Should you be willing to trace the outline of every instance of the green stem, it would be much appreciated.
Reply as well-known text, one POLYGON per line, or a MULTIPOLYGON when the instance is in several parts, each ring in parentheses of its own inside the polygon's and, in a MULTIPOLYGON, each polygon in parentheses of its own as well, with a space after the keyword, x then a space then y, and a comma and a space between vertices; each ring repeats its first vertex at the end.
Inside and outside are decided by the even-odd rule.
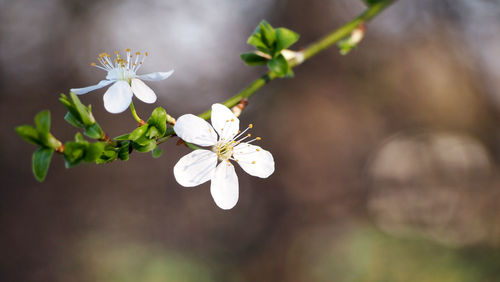
POLYGON ((136 121, 141 125, 145 122, 138 116, 136 111, 135 108, 133 101, 130 104, 130 109, 133 116, 136 121))
MULTIPOLYGON (((301 64, 318 53, 331 46, 348 35, 361 24, 373 18, 396 0, 383 0, 372 5, 359 16, 321 39, 311 44, 305 49, 301 51, 304 57, 302 61, 299 62, 294 60, 290 64, 292 68, 301 64)), ((269 71, 269 72, 251 83, 250 85, 232 97, 223 102, 224 105, 230 108, 236 105, 244 98, 249 98, 262 87, 271 81, 278 77, 275 72, 269 71)), ((210 118, 211 114, 211 110, 208 110, 199 115, 201 118, 206 119, 210 118)))

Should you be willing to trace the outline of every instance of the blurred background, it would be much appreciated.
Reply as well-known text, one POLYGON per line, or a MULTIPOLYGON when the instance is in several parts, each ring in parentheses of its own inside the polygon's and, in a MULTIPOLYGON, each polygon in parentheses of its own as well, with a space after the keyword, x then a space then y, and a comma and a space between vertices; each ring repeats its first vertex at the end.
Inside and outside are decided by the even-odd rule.
MULTIPOLYGON (((218 209, 210 195, 208 183, 192 189, 181 188, 172 177, 173 164, 190 150, 171 140, 163 145, 164 155, 156 160, 149 154, 133 154, 131 160, 103 165, 82 165, 66 170, 61 156, 55 156, 45 183, 37 183, 31 173, 31 154, 35 148, 15 135, 14 126, 32 123, 33 116, 42 109, 52 110, 52 131, 60 140, 71 140, 76 130, 62 119, 66 111, 58 101, 59 93, 67 93, 69 88, 93 85, 103 78, 105 72, 89 66, 101 52, 130 49, 150 52, 141 73, 176 69, 171 79, 149 84, 160 97, 156 105, 136 104, 140 116, 147 117, 158 104, 174 116, 205 111, 211 104, 230 97, 267 70, 244 66, 238 54, 252 49, 245 41, 262 18, 277 26, 285 26, 302 34, 295 48, 301 49, 364 11, 362 1, 344 0, 213 0, 127 1, 109 0, 0 0, 0 128, 1 132, 0 281, 132 281, 500 281, 500 3, 492 0, 400 0, 367 25, 365 40, 347 56, 341 56, 333 47, 295 69, 296 78, 274 81, 255 94, 241 118, 242 124, 255 123, 253 133, 264 137, 260 145, 273 153, 277 171, 267 180, 251 177, 237 168, 240 185, 240 201, 230 212, 218 209)), ((115 116, 103 110, 102 89, 80 97, 85 104, 92 104, 94 114, 106 132, 114 137, 134 129, 135 122, 128 111, 115 116)))

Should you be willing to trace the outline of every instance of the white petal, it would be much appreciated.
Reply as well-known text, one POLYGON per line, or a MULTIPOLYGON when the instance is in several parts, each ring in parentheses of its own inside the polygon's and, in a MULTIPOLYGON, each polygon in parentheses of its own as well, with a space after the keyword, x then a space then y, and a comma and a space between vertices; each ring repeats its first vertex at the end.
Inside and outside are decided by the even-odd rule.
POLYGON ((103 96, 104 104, 106 110, 111 113, 120 113, 127 109, 131 103, 133 94, 132 93, 130 86, 127 82, 123 81, 118 81, 110 87, 103 96))
POLYGON ((256 176, 262 178, 267 178, 273 173, 275 169, 275 165, 273 157, 271 153, 265 150, 258 146, 243 143, 234 147, 234 157, 245 172, 253 176, 256 176))
POLYGON ((185 141, 191 143, 201 146, 211 146, 216 144, 217 140, 217 134, 209 123, 197 116, 191 114, 187 114, 178 118, 176 123, 174 127, 174 130, 179 137, 185 141))
POLYGON ((78 95, 85 94, 91 91, 102 88, 116 81, 111 80, 103 80, 98 83, 98 84, 91 86, 80 88, 74 88, 70 89, 70 92, 72 92, 78 95))
POLYGON ((225 210, 233 208, 236 204, 238 200, 239 187, 238 180, 235 170, 233 165, 227 161, 222 161, 217 167, 214 175, 211 181, 210 191, 213 198, 218 207, 225 210))
POLYGON ((204 150, 200 149, 192 152, 181 158, 174 167, 174 176, 177 182, 181 185, 185 187, 191 187, 199 185, 211 179, 214 173, 217 163, 217 155, 209 150, 204 150))
POLYGON ((221 139, 229 140, 233 138, 238 132, 239 128, 239 119, 234 115, 230 109, 225 106, 221 104, 213 104, 212 107, 211 119, 212 125, 219 135, 221 139))
POLYGON ((167 72, 156 72, 142 75, 136 76, 139 78, 143 80, 150 81, 156 81, 163 80, 167 78, 173 74, 174 70, 171 70, 167 72))
POLYGON ((149 87, 143 82, 139 79, 135 78, 133 78, 131 82, 131 87, 132 91, 137 98, 146 103, 153 103, 156 101, 157 97, 153 90, 149 87))

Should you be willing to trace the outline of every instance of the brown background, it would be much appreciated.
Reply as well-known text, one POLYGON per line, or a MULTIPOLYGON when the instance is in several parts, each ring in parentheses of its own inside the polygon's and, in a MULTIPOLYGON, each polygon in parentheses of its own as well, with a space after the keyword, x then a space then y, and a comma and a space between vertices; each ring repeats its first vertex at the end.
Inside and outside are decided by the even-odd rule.
MULTIPOLYGON (((159 104, 173 116, 204 111, 213 103, 227 99, 266 70, 244 66, 237 54, 250 50, 245 40, 262 18, 277 26, 285 26, 302 34, 295 48, 301 48, 356 16, 365 9, 361 1, 294 0, 258 1, 159 1, 4 0, 0 2, 0 155, 1 198, 0 203, 0 281, 437 281, 500 281, 500 132, 499 125, 500 99, 500 4, 488 0, 399 1, 368 25, 366 37, 359 47, 344 57, 333 47, 297 68, 295 79, 276 80, 256 93, 241 118, 242 124, 254 123, 254 134, 264 137, 260 145, 272 152, 276 161, 276 172, 267 180, 250 177, 239 168, 240 202, 230 212, 217 209, 210 196, 208 183, 188 190, 177 185, 172 175, 173 164, 189 150, 171 141, 163 145, 164 156, 153 160, 149 154, 134 153, 130 161, 101 165, 82 165, 66 170, 60 156, 54 157, 46 182, 39 184, 31 175, 30 163, 33 146, 22 141, 13 130, 16 125, 30 123, 38 110, 52 110, 52 131, 59 139, 70 140, 76 130, 63 121, 64 108, 56 101, 60 92, 97 83, 105 73, 89 66, 99 53, 130 48, 151 53, 141 72, 176 70, 167 81, 149 83, 160 97, 156 105, 135 104, 144 118, 159 104)), ((102 89, 81 97, 85 104, 92 104, 95 116, 105 130, 115 136, 131 130, 136 126, 129 112, 117 115, 107 114, 102 105, 102 89)))

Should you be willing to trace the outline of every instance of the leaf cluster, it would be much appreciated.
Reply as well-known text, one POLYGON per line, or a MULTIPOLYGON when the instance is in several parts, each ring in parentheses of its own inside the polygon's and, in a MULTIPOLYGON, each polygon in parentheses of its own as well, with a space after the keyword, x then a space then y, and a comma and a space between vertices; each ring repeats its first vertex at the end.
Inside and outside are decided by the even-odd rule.
POLYGON ((35 127, 28 125, 22 125, 15 128, 16 132, 25 140, 30 143, 34 144, 38 146, 37 150, 33 153, 32 164, 33 173, 36 179, 41 182, 45 179, 50 163, 52 156, 56 149, 60 148, 62 144, 50 133, 51 119, 50 111, 46 110, 39 112, 35 117, 35 127))
POLYGON ((119 141, 129 141, 133 149, 139 152, 148 152, 152 151, 152 155, 156 158, 160 156, 162 152, 160 148, 157 147, 157 140, 165 135, 167 131, 167 113, 165 109, 161 107, 157 107, 152 113, 150 117, 145 124, 139 127, 130 133, 119 136, 113 139, 119 141))
POLYGON ((104 135, 103 131, 93 116, 91 110, 91 105, 87 106, 83 105, 75 94, 71 92, 69 97, 62 93, 59 101, 65 106, 68 111, 64 118, 67 122, 76 127, 84 129, 84 134, 89 137, 95 139, 103 139, 104 135))
POLYGON ((273 28, 267 21, 263 20, 257 27, 248 39, 247 43, 255 47, 258 50, 251 52, 240 54, 241 59, 248 65, 252 66, 261 65, 266 65, 270 70, 274 72, 280 77, 293 77, 293 72, 288 62, 282 53, 282 51, 294 44, 299 38, 299 34, 286 28, 273 28))

